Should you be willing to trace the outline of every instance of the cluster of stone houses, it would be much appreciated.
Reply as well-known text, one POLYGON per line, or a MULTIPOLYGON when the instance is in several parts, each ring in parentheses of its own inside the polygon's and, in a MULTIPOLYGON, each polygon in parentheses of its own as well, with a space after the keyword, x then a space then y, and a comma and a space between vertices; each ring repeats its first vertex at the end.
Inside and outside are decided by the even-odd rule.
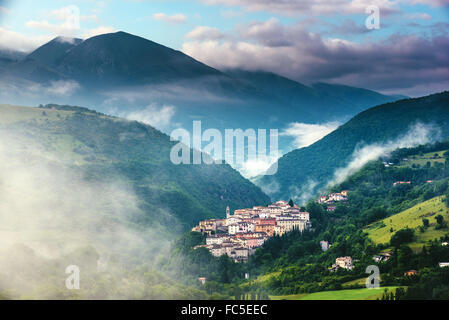
POLYGON ((379 255, 375 255, 372 257, 375 262, 377 263, 381 262, 385 262, 387 261, 392 257, 392 253, 391 252, 387 252, 385 253, 380 253, 379 255))
POLYGON ((336 202, 345 201, 349 200, 348 199, 348 190, 344 190, 339 193, 332 193, 328 195, 324 195, 322 196, 318 199, 318 203, 322 204, 326 203, 327 204, 332 204, 336 202))
POLYGON ((207 234, 206 244, 198 246, 207 248, 214 256, 218 257, 226 254, 232 259, 236 261, 246 261, 250 255, 268 239, 276 235, 280 236, 295 229, 301 231, 311 227, 309 213, 303 211, 296 205, 290 206, 288 202, 284 201, 279 201, 265 207, 257 206, 251 208, 235 210, 232 216, 228 206, 225 219, 214 219, 202 221, 192 231, 199 232, 207 234))
POLYGON ((334 272, 338 270, 340 268, 348 270, 352 270, 354 267, 352 257, 348 256, 344 257, 340 257, 336 258, 336 262, 329 268, 328 267, 329 271, 334 272))

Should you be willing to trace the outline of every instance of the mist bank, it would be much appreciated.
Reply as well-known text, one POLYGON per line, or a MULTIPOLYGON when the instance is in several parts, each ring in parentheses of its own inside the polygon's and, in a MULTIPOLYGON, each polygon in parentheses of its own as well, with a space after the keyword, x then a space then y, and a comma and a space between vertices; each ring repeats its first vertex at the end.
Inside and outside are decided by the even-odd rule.
MULTIPOLYGON (((124 287, 123 282, 134 268, 140 267, 155 272, 158 258, 169 250, 171 237, 176 236, 164 227, 141 223, 144 213, 138 206, 139 201, 129 184, 118 176, 113 177, 107 181, 90 180, 87 173, 81 166, 66 165, 68 158, 61 162, 57 153, 48 150, 28 136, 0 130, 0 240, 2 247, 0 254, 0 290, 6 297, 19 298, 136 298, 130 289, 124 287), (69 291, 65 286, 65 280, 69 275, 65 274, 65 268, 71 265, 79 266, 81 275, 81 290, 69 291)), ((162 280, 158 280, 153 283, 146 281, 147 298, 163 298, 164 294, 150 288, 162 280)))
POLYGON ((108 116, 78 107, 56 106, 33 108, 0 105, 2 116, 0 120, 0 240, 2 244, 0 251, 0 297, 18 299, 206 299, 206 292, 190 287, 197 280, 177 278, 176 265, 164 272, 163 267, 169 256, 172 243, 195 223, 205 218, 224 215, 226 204, 236 208, 266 202, 268 198, 257 188, 228 166, 173 166, 169 157, 172 144, 169 137, 151 127, 138 122, 108 116), (70 275, 64 272, 71 265, 80 269, 80 290, 67 290, 65 282, 70 275))

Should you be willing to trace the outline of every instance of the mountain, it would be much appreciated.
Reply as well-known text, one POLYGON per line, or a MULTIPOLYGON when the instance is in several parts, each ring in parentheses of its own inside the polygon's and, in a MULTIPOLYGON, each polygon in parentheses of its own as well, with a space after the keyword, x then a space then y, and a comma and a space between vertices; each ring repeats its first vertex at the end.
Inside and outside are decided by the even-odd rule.
POLYGON ((0 105, 1 116, 0 123, 0 131, 3 137, 11 137, 11 141, 16 141, 14 147, 8 148, 10 153, 18 147, 18 158, 25 159, 35 155, 50 163, 50 167, 59 168, 71 168, 82 171, 87 180, 108 185, 117 180, 130 188, 137 198, 136 204, 145 214, 141 219, 142 223, 159 224, 174 231, 187 230, 204 218, 223 217, 227 205, 233 209, 269 203, 270 199, 260 189, 244 178, 228 165, 175 165, 170 160, 171 149, 176 143, 168 136, 150 126, 137 122, 109 116, 84 108, 68 106, 51 105, 35 108, 0 105))
POLYGON ((83 41, 82 39, 62 37, 58 37, 38 48, 32 52, 25 58, 35 61, 40 64, 50 66, 55 66, 59 64, 61 60, 66 54, 69 50, 75 47, 83 41))
POLYGON ((24 58, 27 54, 21 51, 18 51, 10 49, 1 49, 0 47, 0 59, 7 59, 13 61, 18 61, 24 58))
MULTIPOLYGON (((262 187, 275 198, 301 197, 306 198, 331 181, 336 171, 347 166, 355 150, 360 150, 361 146, 373 144, 381 145, 401 137, 417 123, 422 123, 432 139, 442 139, 449 136, 449 91, 420 98, 401 100, 393 103, 389 103, 371 108, 359 114, 330 134, 308 147, 292 151, 280 158, 278 162, 278 170, 275 175, 262 177, 256 180, 256 184, 262 187)), ((416 132, 417 136, 424 132, 416 132)))
POLYGON ((350 114, 356 114, 364 110, 368 107, 397 100, 396 96, 388 96, 366 89, 347 86, 321 83, 314 84, 311 86, 307 86, 298 82, 270 72, 254 71, 248 71, 236 69, 224 71, 241 82, 259 89, 265 93, 279 100, 283 104, 284 108, 291 105, 291 110, 286 109, 284 112, 291 114, 301 114, 302 119, 298 118, 297 122, 308 122, 338 120, 342 120, 350 114))
POLYGON ((7 68, 8 67, 18 61, 24 58, 26 55, 25 53, 8 49, 0 49, 0 72, 5 72, 7 68))
POLYGON ((172 106, 174 111, 169 126, 191 128, 193 120, 202 120, 204 127, 221 129, 232 128, 283 128, 292 122, 320 123, 337 120, 342 121, 371 106, 398 99, 366 90, 348 87, 326 86, 308 86, 272 73, 231 70, 220 71, 196 60, 181 52, 125 32, 117 32, 93 37, 83 41, 77 39, 57 38, 37 49, 20 62, 9 65, 0 77, 5 85, 13 87, 18 94, 2 92, 0 99, 21 104, 51 103, 85 105, 106 113, 124 116, 144 111, 149 106, 155 107, 172 106))
POLYGON ((206 76, 217 76, 222 74, 218 71, 207 66, 180 52, 161 45, 149 40, 122 32, 94 36, 82 42, 67 53, 58 65, 58 70, 72 78, 81 81, 119 81, 123 84, 162 82, 173 80, 196 78, 206 76))

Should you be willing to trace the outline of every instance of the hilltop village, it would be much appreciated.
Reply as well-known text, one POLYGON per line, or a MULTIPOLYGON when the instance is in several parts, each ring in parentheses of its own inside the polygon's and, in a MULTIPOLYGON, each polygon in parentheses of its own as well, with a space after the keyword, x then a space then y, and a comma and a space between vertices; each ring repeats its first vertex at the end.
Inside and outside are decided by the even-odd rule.
POLYGON ((226 254, 236 262, 247 261, 249 255, 253 254, 257 248, 263 245, 266 240, 276 235, 281 236, 287 232, 294 230, 303 231, 311 227, 309 213, 304 211, 292 202, 279 201, 265 207, 261 206, 256 206, 252 208, 242 209, 235 210, 233 215, 230 214, 230 208, 227 206, 225 219, 214 219, 201 221, 198 226, 194 227, 191 231, 200 232, 207 235, 206 244, 197 246, 195 248, 206 247, 214 257, 218 257, 226 254))

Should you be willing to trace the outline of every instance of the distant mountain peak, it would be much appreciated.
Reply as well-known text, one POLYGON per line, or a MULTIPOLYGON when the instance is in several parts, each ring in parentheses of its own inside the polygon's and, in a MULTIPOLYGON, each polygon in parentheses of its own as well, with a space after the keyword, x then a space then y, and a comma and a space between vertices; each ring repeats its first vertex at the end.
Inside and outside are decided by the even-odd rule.
POLYGON ((49 42, 43 45, 32 52, 27 56, 27 59, 33 60, 43 65, 53 66, 59 63, 63 57, 69 50, 83 42, 83 40, 81 39, 62 36, 58 36, 49 42))
POLYGON ((82 42, 84 40, 77 38, 70 37, 64 36, 59 36, 55 38, 49 43, 53 42, 66 43, 68 43, 74 45, 76 45, 82 42))

